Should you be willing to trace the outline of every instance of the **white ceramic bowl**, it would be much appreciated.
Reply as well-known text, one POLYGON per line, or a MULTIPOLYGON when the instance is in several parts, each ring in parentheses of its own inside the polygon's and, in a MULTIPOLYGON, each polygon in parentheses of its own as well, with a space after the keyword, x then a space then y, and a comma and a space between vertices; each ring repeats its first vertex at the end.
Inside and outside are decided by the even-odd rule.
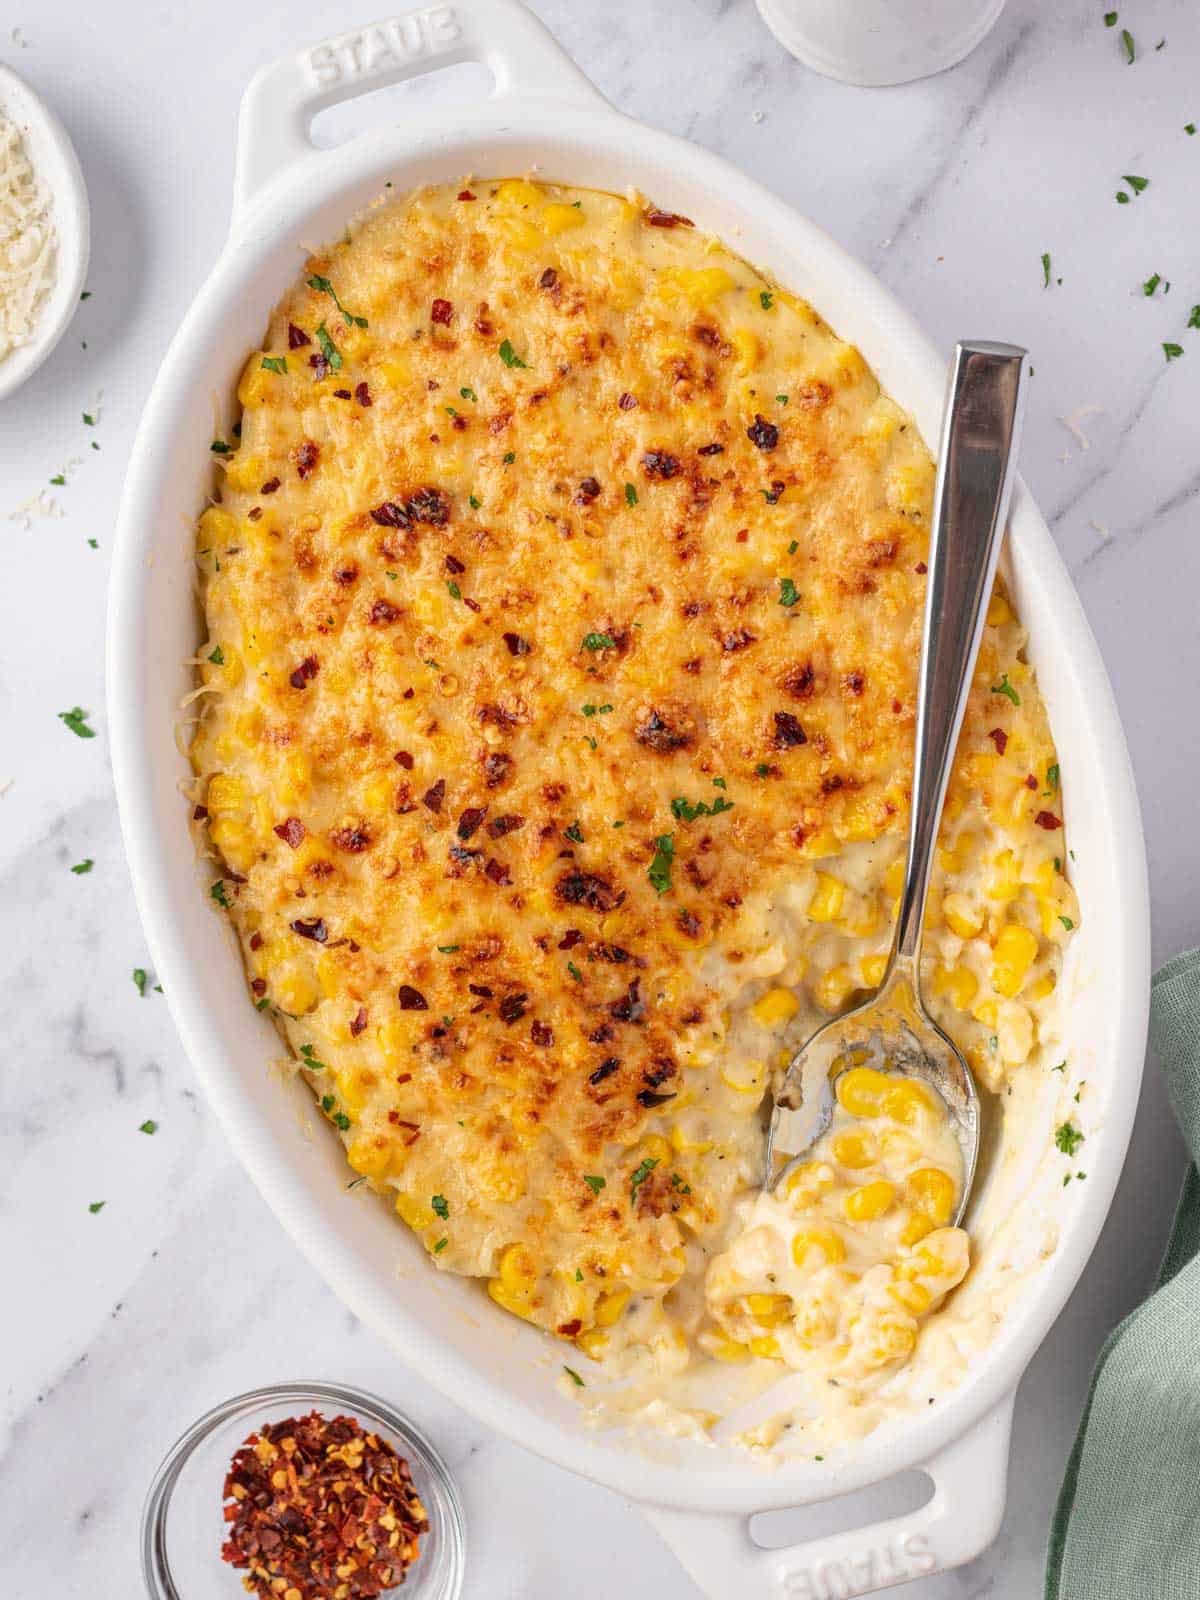
POLYGON ((62 337, 77 310, 87 271, 90 247, 90 216, 85 182, 73 145, 57 116, 23 79, 10 68, 0 64, 0 113, 19 129, 27 155, 51 197, 51 216, 56 235, 56 269, 54 281, 42 304, 29 340, 0 361, 0 402, 12 394, 40 367, 62 337))
POLYGON ((861 1593, 971 1558, 993 1538, 1003 1509, 1011 1406, 1019 1377, 1074 1286, 1102 1225, 1124 1157, 1141 1077, 1148 995, 1148 912, 1143 842, 1128 756, 1103 667, 1078 601, 1038 511, 1019 487, 1010 519, 1010 574, 1058 741, 1083 924, 1072 946, 1070 986, 1092 986, 1066 1017, 1070 1056, 1088 1080, 1088 1182, 1064 1189, 1052 1175, 1057 1251, 1029 1278, 990 1345, 951 1394, 906 1424, 886 1427, 821 1461, 790 1460, 771 1473, 736 1450, 583 1431, 575 1405, 554 1389, 562 1348, 491 1306, 475 1284, 432 1271, 420 1245, 370 1196, 346 1193, 342 1145, 311 1126, 311 1097, 299 1081, 283 1087, 266 1069, 280 1047, 271 1026, 246 1003, 242 964, 227 920, 215 915, 195 860, 178 785, 187 770, 174 738, 197 635, 190 523, 210 492, 211 395, 228 396, 277 296, 294 280, 304 246, 332 236, 383 187, 525 172, 620 192, 632 184, 724 238, 817 306, 838 332, 858 345, 888 391, 914 414, 927 440, 939 436, 944 363, 876 280, 810 223, 719 158, 614 113, 517 0, 466 0, 374 25, 293 55, 258 73, 243 102, 232 237, 170 347, 147 406, 128 469, 110 592, 108 686, 113 761, 128 857, 151 951, 182 1039, 234 1146, 283 1224, 336 1291, 408 1361, 475 1415, 544 1456, 643 1502, 707 1593, 725 1599, 861 1593), (332 152, 315 152, 306 131, 318 108, 462 59, 486 62, 497 82, 489 101, 361 136, 332 152), (935 1480, 934 1498, 907 1517, 806 1545, 767 1553, 749 1539, 748 1515, 856 1490, 918 1465, 935 1480))

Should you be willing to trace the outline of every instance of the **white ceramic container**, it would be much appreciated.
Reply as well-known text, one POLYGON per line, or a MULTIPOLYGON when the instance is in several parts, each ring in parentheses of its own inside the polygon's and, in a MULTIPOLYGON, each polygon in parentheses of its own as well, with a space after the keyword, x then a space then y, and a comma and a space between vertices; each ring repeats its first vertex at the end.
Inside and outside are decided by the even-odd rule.
POLYGON ((1052 1188, 1059 1247, 1028 1281, 991 1344, 954 1392, 919 1416, 816 1460, 791 1460, 772 1472, 731 1448, 584 1431, 575 1404, 555 1389, 562 1347, 492 1307, 475 1284, 433 1271, 421 1246, 368 1194, 346 1194, 342 1145, 313 1123, 309 1090, 268 1072, 280 1042, 246 1000, 242 964, 227 920, 215 912, 193 850, 178 785, 188 770, 174 739, 198 634, 190 524, 211 490, 212 395, 231 398, 246 351, 257 346, 271 306, 296 275, 305 246, 339 235, 346 219, 391 182, 399 192, 413 184, 522 173, 618 191, 632 184, 719 235, 816 305, 838 332, 858 345, 888 391, 914 414, 927 440, 938 438, 945 364, 878 282, 818 229, 720 158, 615 113, 517 0, 462 0, 384 21, 290 55, 257 74, 243 101, 233 223, 228 244, 171 344, 148 403, 128 468, 110 593, 108 688, 112 753, 126 846, 151 953, 183 1042, 233 1145, 286 1229, 338 1294, 418 1371, 484 1421, 548 1458, 642 1502, 706 1593, 724 1600, 857 1595, 970 1559, 995 1536, 1004 1502, 1010 1415, 1017 1382, 1080 1275, 1103 1222, 1121 1167, 1138 1097, 1148 997, 1148 914, 1143 839, 1126 749, 1102 663, 1073 589, 1037 509, 1019 486, 1010 519, 1010 573, 1058 740, 1082 925, 1072 947, 1070 984, 1086 996, 1068 1012, 1068 1047, 1089 1081, 1088 1183, 1052 1188), (496 80, 489 100, 366 133, 333 151, 315 151, 306 132, 318 108, 464 59, 486 63, 496 80), (786 1550, 764 1551, 749 1539, 748 1517, 759 1510, 807 1504, 872 1484, 917 1465, 934 1479, 934 1498, 909 1516, 786 1550))
POLYGON ((984 39, 1002 13, 1006 0, 755 0, 763 20, 787 50, 816 72, 854 85, 876 87, 899 84, 936 74, 960 62, 984 39))
POLYGON ((29 340, 0 361, 0 401, 13 394, 47 358, 65 332, 78 307, 88 265, 90 242, 90 215, 84 178, 73 146, 58 117, 16 72, 0 63, 0 113, 19 129, 27 156, 50 196, 52 221, 56 235, 56 276, 42 303, 29 340))

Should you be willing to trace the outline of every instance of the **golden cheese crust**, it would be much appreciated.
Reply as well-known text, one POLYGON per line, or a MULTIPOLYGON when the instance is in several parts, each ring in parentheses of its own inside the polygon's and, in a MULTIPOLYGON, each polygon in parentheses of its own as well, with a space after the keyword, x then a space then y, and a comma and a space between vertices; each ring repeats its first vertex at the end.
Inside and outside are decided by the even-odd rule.
MULTIPOLYGON (((486 1276, 499 1303, 570 1338, 613 1325, 631 1293, 657 1299, 711 1250, 761 1158, 761 1076, 730 1060, 730 1028, 775 978, 798 996, 796 1025, 855 999, 884 949, 906 812, 932 463, 914 426, 813 310, 682 220, 607 194, 509 180, 423 190, 372 208, 288 290, 240 381, 240 440, 222 456, 219 501, 200 518, 198 547, 208 639, 199 654, 202 714, 193 745, 199 800, 258 1004, 272 1010, 357 1170, 390 1196, 442 1268, 486 1276), (795 915, 775 964, 780 884, 827 896, 841 857, 858 872, 836 917, 795 915)), ((961 947, 983 973, 1006 918, 1032 930, 1031 980, 1052 979, 1075 908, 1061 870, 1057 766, 1017 620, 998 593, 962 740, 934 906, 950 894, 983 909, 961 947), (1011 890, 988 901, 983 864, 1011 890)), ((937 1003, 987 1077, 1002 1005, 1037 1008, 983 979, 964 1004, 947 987, 957 967, 939 945, 937 1003)))

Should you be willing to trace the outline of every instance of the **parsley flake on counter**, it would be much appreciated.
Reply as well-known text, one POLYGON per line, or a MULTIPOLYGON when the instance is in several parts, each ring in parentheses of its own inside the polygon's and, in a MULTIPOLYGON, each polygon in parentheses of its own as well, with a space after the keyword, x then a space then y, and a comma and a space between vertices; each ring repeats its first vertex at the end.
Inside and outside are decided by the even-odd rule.
POLYGON ((83 875, 91 872, 95 863, 92 858, 85 858, 85 859, 71 866, 70 871, 76 875, 83 875))
POLYGON ((1149 186, 1150 180, 1142 176, 1136 175, 1122 175, 1124 182, 1128 183, 1135 193, 1140 194, 1149 186))
POLYGON ((1084 1141, 1085 1135, 1070 1121, 1060 1124, 1055 1133, 1055 1143, 1058 1150, 1069 1156, 1073 1156, 1084 1141))
POLYGON ((92 297, 92 291, 85 290, 80 293, 80 302, 85 301, 92 297))
POLYGON ((1190 311, 1187 323, 1187 328, 1200 328, 1200 303, 1192 307, 1190 311))
POLYGON ((1153 297, 1161 282, 1162 282, 1161 275, 1155 272, 1146 280, 1142 283, 1142 291, 1145 297, 1153 297))
POLYGON ((84 424, 91 426, 95 426, 95 420, 94 416, 86 412, 81 413, 84 424))
POLYGON ((780 593, 777 604, 789 608, 799 603, 800 596, 793 580, 789 577, 779 579, 780 593))
POLYGON ((499 345, 498 355, 508 369, 523 369, 527 368, 527 363, 516 354, 510 340, 506 339, 499 345))
POLYGON ((330 369, 335 371, 340 370, 343 364, 343 359, 327 329, 326 324, 322 321, 315 332, 323 356, 330 369))
POLYGON ((148 979, 147 973, 144 969, 138 968, 134 968, 131 975, 134 984, 138 991, 140 997, 144 998, 148 979))
POLYGON ((73 734, 82 739, 90 739, 95 737, 95 731, 88 725, 87 718, 91 714, 78 705, 66 712, 58 713, 58 717, 73 734))
POLYGON ((637 505, 638 501, 638 495, 635 486, 631 483, 626 483, 624 489, 626 504, 631 507, 637 505))
POLYGON ((1128 29, 1123 29, 1121 33, 1121 42, 1126 54, 1127 64, 1133 64, 1136 56, 1136 51, 1134 38, 1128 29))
POLYGON ((635 1203, 638 1189, 649 1177, 652 1172, 659 1164, 657 1159, 646 1157, 631 1175, 630 1184, 630 1199, 631 1205, 635 1203))
POLYGON ((65 486, 67 481, 64 473, 58 473, 49 479, 50 484, 56 486, 65 486))
POLYGON ((599 632, 589 632, 582 639, 580 648, 593 652, 606 649, 616 649, 616 643, 607 633, 599 632))
POLYGON ((1051 255, 1048 253, 1042 253, 1041 260, 1043 271, 1043 285, 1044 289, 1049 289, 1051 281, 1051 255))
POLYGON ((1171 342, 1165 342, 1161 345, 1167 362, 1182 356, 1184 352, 1182 346, 1177 343, 1171 342))
POLYGON ((261 368, 277 374, 287 374, 288 369, 286 356, 276 357, 270 357, 264 356, 261 362, 261 368))
POLYGON ((1010 700, 1014 706, 1019 706, 1021 702, 1018 693, 1009 682, 1007 673, 1004 673, 999 684, 991 686, 991 693, 1003 696, 1010 700))
POLYGON ((154 1135, 158 1130, 158 1122, 152 1119, 148 1119, 139 1125, 138 1131, 146 1135, 154 1135))
POLYGON ((1119 15, 1117 11, 1111 11, 1104 14, 1104 20, 1105 26, 1111 28, 1116 24, 1119 15))
POLYGON ((606 1187, 606 1181, 605 1177, 598 1175, 584 1175, 584 1182, 597 1194, 606 1187))
POLYGON ((774 296, 772 292, 764 290, 759 293, 760 306, 765 310, 769 310, 773 307, 774 296))
POLYGON ((443 1220, 447 1219, 449 1215, 449 1208, 448 1203, 442 1194, 437 1194, 432 1197, 430 1202, 431 1207, 435 1214, 443 1220))
POLYGON ((655 840, 656 850, 647 872, 649 881, 660 897, 671 888, 671 873, 674 854, 673 834, 668 833, 657 836, 655 840))
POLYGON ((326 293, 332 298, 337 309, 345 319, 348 326, 352 324, 361 328, 365 328, 369 325, 367 319, 350 313, 342 304, 329 279, 318 275, 314 275, 306 280, 307 285, 315 291, 326 293))
POLYGON ((107 1201, 100 1201, 96 1202, 91 1202, 88 1207, 89 1213, 96 1214, 100 1212, 106 1205, 107 1201))
POLYGON ((564 1364, 563 1369, 564 1373, 569 1377, 576 1386, 581 1387, 585 1386, 584 1381, 578 1373, 570 1367, 564 1364))
POLYGON ((1184 126, 1184 132, 1190 136, 1194 136, 1196 132, 1196 123, 1189 123, 1184 126))
POLYGON ((89 538, 87 541, 89 547, 93 549, 99 549, 98 541, 94 538, 89 538))

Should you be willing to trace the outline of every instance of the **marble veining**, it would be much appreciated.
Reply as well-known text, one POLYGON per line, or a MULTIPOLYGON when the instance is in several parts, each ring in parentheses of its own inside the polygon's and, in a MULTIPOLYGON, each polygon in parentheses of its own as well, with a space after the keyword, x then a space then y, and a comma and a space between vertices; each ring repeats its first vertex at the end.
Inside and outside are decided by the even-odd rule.
MULTIPOLYGON (((0 53, 51 99, 77 142, 91 193, 95 236, 89 298, 47 366, 0 411, 0 1003, 5 1021, 0 1126, 0 1236, 10 1289, 1 1322, 0 1498, 7 1562, 22 1594, 82 1600, 137 1593, 136 1520, 149 1474, 173 1437, 205 1407, 239 1389, 288 1376, 341 1378, 386 1392, 438 1438, 463 1487, 470 1521, 470 1593, 524 1600, 606 1600, 613 1594, 695 1600, 697 1592, 634 1508, 495 1437, 405 1369, 322 1286, 260 1202, 201 1100, 151 972, 141 999, 130 972, 148 965, 123 859, 107 766, 102 671, 105 583, 123 464, 161 351, 220 246, 227 225, 237 100, 255 67, 289 47, 366 21, 327 0, 293 0, 285 28, 278 7, 144 7, 113 0, 102 35, 69 0, 15 6, 0 53), (75 739, 56 713, 83 705, 97 738, 75 739)), ((1190 704, 1200 672, 1197 414, 1200 409, 1200 332, 1185 325, 1200 296, 1200 140, 1183 129, 1200 118, 1200 15, 1184 0, 1145 0, 1123 17, 1138 41, 1132 67, 1094 0, 1011 0, 993 36, 956 70, 887 92, 849 89, 806 73, 766 33, 750 0, 537 0, 534 7, 618 108, 719 151, 813 217, 874 268, 942 347, 966 335, 1026 342, 1035 371, 1022 467, 1073 573, 1115 682, 1139 779, 1150 848, 1156 960, 1195 940, 1200 856, 1190 845, 1200 742, 1190 704), (1126 172, 1151 179, 1127 206, 1113 199, 1126 172), (1060 420, 1088 407, 1085 450, 1060 420), (1172 289, 1142 293, 1156 271, 1172 289)), ((1149 1285, 1183 1161, 1158 1079, 1151 1071, 1117 1203, 1090 1268, 1026 1377, 1017 1404, 1008 1512, 998 1543, 971 1567, 894 1591, 926 1600, 1024 1600, 1037 1591, 1046 1526, 1095 1353, 1107 1331, 1149 1285)), ((832 1511, 804 1512, 796 1527, 827 1526, 832 1511)))

